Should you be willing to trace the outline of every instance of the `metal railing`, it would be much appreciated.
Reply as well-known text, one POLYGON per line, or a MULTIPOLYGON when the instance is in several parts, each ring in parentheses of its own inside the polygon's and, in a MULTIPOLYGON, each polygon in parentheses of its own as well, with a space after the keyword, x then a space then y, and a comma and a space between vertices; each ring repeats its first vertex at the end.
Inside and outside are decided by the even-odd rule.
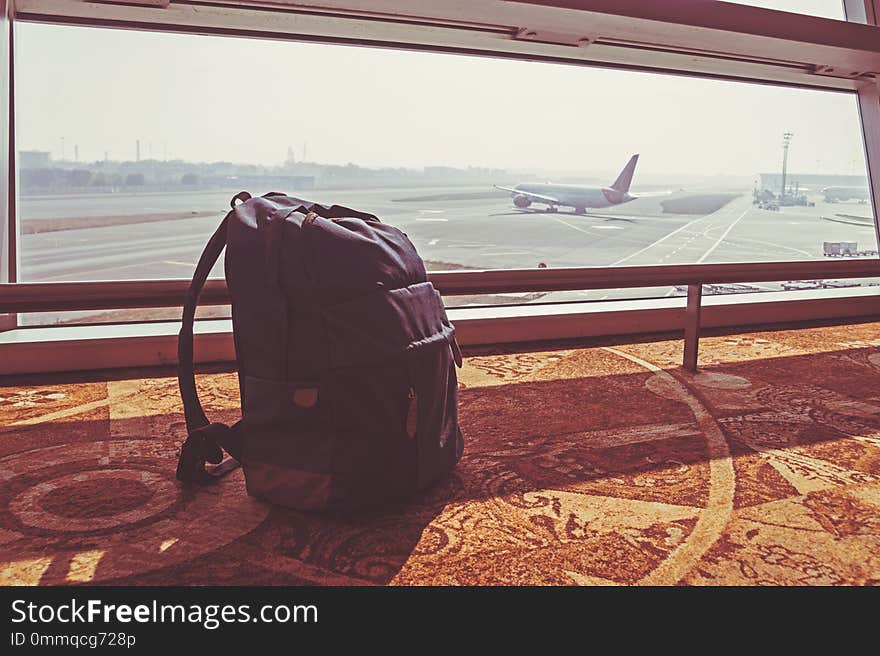
MULTIPOLYGON (((842 279, 880 277, 880 259, 859 259, 848 261, 801 261, 762 263, 595 267, 431 272, 428 278, 444 296, 529 292, 540 292, 669 286, 688 286, 687 309, 683 327, 685 334, 684 368, 696 370, 699 344, 703 284, 741 283, 834 278, 842 279)), ((190 280, 178 279, 152 280, 13 283, 0 285, 0 314, 8 313, 170 307, 181 306, 190 280)), ((225 281, 213 279, 206 283, 199 302, 205 305, 223 305, 232 302, 225 281)))

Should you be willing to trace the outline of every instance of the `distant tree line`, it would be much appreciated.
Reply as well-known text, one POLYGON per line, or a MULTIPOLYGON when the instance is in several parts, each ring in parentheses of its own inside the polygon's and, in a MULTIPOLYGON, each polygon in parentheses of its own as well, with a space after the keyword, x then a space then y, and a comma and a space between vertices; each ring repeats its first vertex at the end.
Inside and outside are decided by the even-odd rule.
MULTIPOLYGON (((38 169, 24 169, 20 171, 20 185, 25 188, 40 188, 73 187, 81 188, 94 187, 134 187, 143 186, 148 183, 145 174, 140 172, 122 173, 110 173, 85 169, 36 168, 38 169)), ((198 175, 192 172, 181 175, 178 182, 182 185, 191 186, 198 185, 200 180, 198 175)))
POLYGON ((107 192, 125 189, 173 190, 179 188, 216 188, 239 184, 244 181, 258 185, 262 181, 273 184, 282 183, 291 188, 343 188, 350 186, 397 184, 434 184, 491 182, 504 177, 503 170, 473 167, 461 168, 437 166, 414 169, 398 167, 372 168, 349 163, 345 165, 323 164, 315 162, 287 162, 279 166, 262 166, 222 161, 197 163, 179 160, 104 161, 86 163, 66 161, 50 162, 48 166, 21 167, 19 175, 20 185, 24 193, 60 193, 91 189, 97 192, 107 192))

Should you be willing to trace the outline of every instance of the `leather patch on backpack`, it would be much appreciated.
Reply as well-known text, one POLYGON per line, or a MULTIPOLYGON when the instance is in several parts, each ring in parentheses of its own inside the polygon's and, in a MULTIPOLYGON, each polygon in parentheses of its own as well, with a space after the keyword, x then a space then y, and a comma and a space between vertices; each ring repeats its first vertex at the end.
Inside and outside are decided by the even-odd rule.
POLYGON ((318 388, 314 387, 310 388, 296 388, 294 391, 292 400, 295 405, 305 408, 310 408, 316 406, 318 399, 318 388))

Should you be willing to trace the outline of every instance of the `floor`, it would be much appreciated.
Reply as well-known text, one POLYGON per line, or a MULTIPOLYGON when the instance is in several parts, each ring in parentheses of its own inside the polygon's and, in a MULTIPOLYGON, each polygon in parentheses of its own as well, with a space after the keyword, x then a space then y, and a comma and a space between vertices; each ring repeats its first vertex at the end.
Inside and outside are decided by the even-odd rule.
MULTIPOLYGON (((184 489, 174 480, 174 465, 184 426, 173 371, 17 379, 0 391, 0 584, 234 585, 349 584, 823 585, 880 583, 880 322, 705 338, 702 343, 700 374, 681 371, 681 340, 545 346, 520 352, 470 353, 460 374, 462 424, 467 443, 462 461, 450 479, 416 498, 379 512, 355 516, 310 515, 268 506, 246 495, 240 469, 212 488, 184 489)), ((212 419, 235 420, 238 394, 236 374, 222 371, 200 376, 201 397, 212 419)))

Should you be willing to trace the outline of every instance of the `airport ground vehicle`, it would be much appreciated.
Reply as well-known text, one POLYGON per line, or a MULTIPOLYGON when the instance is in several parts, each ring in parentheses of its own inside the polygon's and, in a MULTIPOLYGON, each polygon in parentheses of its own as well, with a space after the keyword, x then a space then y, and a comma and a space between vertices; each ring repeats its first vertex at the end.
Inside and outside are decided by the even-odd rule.
MULTIPOLYGON (((728 283, 724 284, 703 284, 703 294, 708 295, 748 293, 761 292, 762 288, 754 285, 735 283, 728 283)), ((688 289, 687 285, 676 285, 674 288, 678 294, 686 294, 688 289)))
POLYGON ((822 289, 853 287, 861 286, 860 281, 830 280, 805 280, 801 281, 788 281, 781 284, 783 290, 799 290, 822 289))
POLYGON ((823 255, 827 257, 860 257, 875 256, 878 254, 878 250, 858 250, 858 242, 823 242, 823 255))

